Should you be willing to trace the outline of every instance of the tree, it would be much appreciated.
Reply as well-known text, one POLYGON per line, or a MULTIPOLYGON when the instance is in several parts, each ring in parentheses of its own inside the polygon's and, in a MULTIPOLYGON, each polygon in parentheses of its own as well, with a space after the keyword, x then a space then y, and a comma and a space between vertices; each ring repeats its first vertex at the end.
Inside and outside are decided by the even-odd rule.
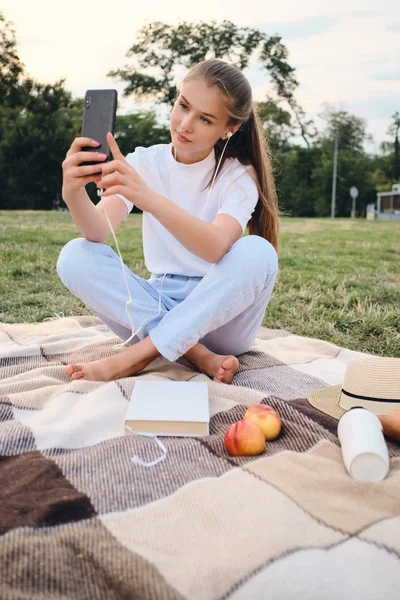
POLYGON ((50 209, 55 198, 60 194, 62 182, 61 164, 72 139, 76 136, 74 117, 76 110, 76 101, 72 100, 71 94, 64 89, 64 79, 53 85, 38 83, 28 78, 17 86, 17 96, 24 99, 23 104, 10 107, 2 114, 7 121, 7 126, 2 127, 4 135, 0 141, 0 162, 1 166, 0 181, 0 208, 50 209))
POLYGON ((139 111, 126 115, 117 116, 116 123, 116 132, 115 136, 122 153, 125 155, 133 150, 138 146, 148 147, 157 144, 170 142, 170 136, 169 127, 161 125, 157 122, 155 111, 139 111))
POLYGON ((266 101, 256 103, 257 111, 263 126, 266 129, 270 147, 273 155, 281 154, 289 149, 290 145, 290 140, 295 133, 290 113, 280 107, 278 102, 275 101, 268 95, 266 101))
POLYGON ((400 164, 399 141, 398 136, 400 125, 400 115, 398 111, 392 116, 393 122, 389 127, 388 134, 393 135, 394 139, 394 151, 392 173, 391 182, 392 184, 400 179, 400 164))
MULTIPOLYGON (((84 104, 84 98, 73 99, 71 93, 64 89, 65 81, 61 80, 52 85, 45 85, 25 76, 24 65, 19 61, 15 39, 15 32, 11 24, 0 14, 0 201, 0 209, 51 209, 56 198, 60 198, 62 185, 62 171, 61 164, 74 138, 80 135, 84 104)), ((125 153, 131 151, 138 145, 145 146, 168 141, 168 129, 157 124, 154 111, 124 116, 118 116, 116 124, 116 137, 125 153)), ((93 183, 86 188, 93 201, 98 202, 96 188, 93 183)))
POLYGON ((279 156, 275 171, 276 184, 279 201, 280 206, 284 213, 291 216, 310 217, 318 216, 315 199, 316 195, 314 187, 313 175, 320 159, 320 151, 317 147, 305 148, 300 146, 290 147, 290 148, 279 156))
POLYGON ((349 190, 351 186, 356 186, 360 192, 357 202, 358 209, 364 209, 366 204, 375 200, 375 191, 372 176, 373 169, 371 159, 364 150, 364 142, 371 139, 367 132, 366 121, 351 114, 346 111, 336 109, 328 104, 321 116, 325 121, 325 129, 318 135, 315 146, 321 153, 312 175, 313 186, 315 197, 315 210, 317 216, 329 216, 330 212, 335 135, 338 135, 338 157, 336 211, 337 216, 350 216, 350 201, 349 190))
POLYGON ((134 64, 108 73, 110 77, 118 78, 127 83, 124 93, 125 97, 132 95, 139 100, 152 100, 157 104, 173 105, 177 94, 177 88, 174 82, 174 70, 181 65, 186 69, 203 60, 213 57, 223 59, 241 69, 246 68, 254 52, 259 51, 259 61, 268 73, 279 97, 286 100, 294 114, 299 131, 309 146, 308 135, 311 123, 304 120, 304 113, 294 98, 294 92, 298 84, 294 76, 294 68, 287 63, 288 52, 278 36, 268 36, 259 30, 243 27, 238 27, 230 21, 225 20, 219 24, 215 21, 195 23, 184 22, 175 27, 159 22, 155 22, 143 27, 136 35, 136 42, 129 50, 126 56, 134 58, 134 64), (139 70, 151 69, 152 74, 144 73, 139 70))
POLYGON ((24 64, 18 58, 14 29, 11 23, 0 13, 0 196, 0 208, 49 208, 61 184, 61 163, 65 154, 72 125, 71 113, 66 111, 74 105, 70 94, 63 89, 63 80, 53 85, 43 85, 24 75, 24 64))
MULTIPOLYGON (((16 106, 4 112, 4 118, 7 123, 0 144, 0 209, 32 209, 51 210, 55 198, 60 197, 62 185, 62 169, 61 164, 74 138, 80 135, 84 102, 83 98, 73 99, 70 93, 64 89, 64 79, 53 85, 43 85, 28 79, 19 85, 18 94, 20 98, 25 97, 24 107, 16 106)), ((168 142, 170 130, 157 124, 154 112, 140 112, 135 114, 117 117, 115 135, 123 153, 132 152, 136 146, 144 146, 168 142)), ((87 190, 91 199, 96 203, 98 199, 95 184, 88 184, 87 190)))
POLYGON ((0 106, 12 105, 15 101, 15 91, 22 72, 23 73, 24 67, 19 58, 16 51, 16 40, 15 31, 11 22, 7 21, 3 14, 0 11, 0 106))
POLYGON ((347 149, 355 152, 362 151, 365 141, 371 141, 371 137, 367 132, 367 127, 366 120, 355 116, 343 110, 336 109, 331 105, 325 104, 325 110, 319 115, 325 122, 325 127, 323 131, 318 137, 319 143, 330 142, 335 139, 337 133, 339 137, 339 143, 340 149, 347 149))
POLYGON ((390 191, 392 187, 393 178, 392 180, 394 158, 393 143, 391 142, 385 141, 380 144, 380 152, 371 157, 372 163, 372 178, 377 192, 390 191))

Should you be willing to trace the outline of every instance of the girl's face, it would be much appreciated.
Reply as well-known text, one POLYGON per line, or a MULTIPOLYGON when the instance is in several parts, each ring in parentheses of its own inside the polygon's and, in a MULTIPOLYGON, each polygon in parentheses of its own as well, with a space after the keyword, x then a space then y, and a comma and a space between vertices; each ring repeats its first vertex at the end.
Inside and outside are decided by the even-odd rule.
POLYGON ((227 132, 233 132, 239 127, 227 126, 228 119, 223 96, 216 86, 208 87, 202 78, 183 82, 179 96, 170 115, 170 127, 172 144, 176 150, 178 162, 190 164, 204 159, 209 154, 219 138, 224 138, 227 132))

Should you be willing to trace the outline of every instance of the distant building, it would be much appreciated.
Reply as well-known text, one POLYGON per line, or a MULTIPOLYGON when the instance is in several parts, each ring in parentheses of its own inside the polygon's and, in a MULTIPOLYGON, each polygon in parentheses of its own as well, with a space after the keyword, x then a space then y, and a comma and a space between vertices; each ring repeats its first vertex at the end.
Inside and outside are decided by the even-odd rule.
POLYGON ((393 220, 400 221, 400 184, 398 183, 392 185, 392 191, 386 192, 381 192, 377 193, 377 202, 376 219, 381 220, 393 220))

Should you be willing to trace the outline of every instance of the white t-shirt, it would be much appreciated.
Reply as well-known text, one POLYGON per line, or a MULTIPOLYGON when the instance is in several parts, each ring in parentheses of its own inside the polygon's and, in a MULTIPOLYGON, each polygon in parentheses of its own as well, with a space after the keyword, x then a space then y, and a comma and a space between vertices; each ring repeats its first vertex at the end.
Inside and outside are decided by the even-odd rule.
MULTIPOLYGON (((253 166, 244 166, 236 159, 226 159, 222 170, 214 181, 213 188, 206 202, 208 189, 203 190, 211 179, 216 162, 214 149, 201 161, 191 164, 177 162, 172 153, 172 143, 154 145, 150 147, 137 147, 133 153, 129 153, 125 158, 152 189, 200 219, 211 223, 218 214, 226 214, 235 218, 242 227, 242 236, 258 201, 258 190, 255 182, 250 174, 253 166)), ((188 250, 158 221, 149 212, 143 212, 142 229, 143 247, 146 266, 149 272, 157 274, 167 273, 194 276, 204 276, 211 264, 188 250), (169 265, 168 256, 170 243, 172 244, 169 265)), ((122 195, 117 194, 126 204, 129 213, 135 205, 122 195)))

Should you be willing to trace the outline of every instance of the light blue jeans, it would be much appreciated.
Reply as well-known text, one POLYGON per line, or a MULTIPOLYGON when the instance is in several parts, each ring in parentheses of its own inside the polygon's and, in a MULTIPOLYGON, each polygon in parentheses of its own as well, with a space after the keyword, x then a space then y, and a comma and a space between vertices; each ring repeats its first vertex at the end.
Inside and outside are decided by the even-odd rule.
MULTIPOLYGON (((161 355, 171 361, 176 360, 199 342, 215 353, 239 355, 247 351, 253 345, 264 316, 274 285, 278 269, 277 253, 269 242, 259 236, 249 235, 239 239, 218 263, 212 264, 204 277, 197 277, 167 274, 162 285, 161 308, 159 313, 159 294, 163 274, 154 274, 147 280, 136 275, 129 268, 125 267, 132 302, 128 307, 135 331, 143 325, 129 344, 133 344, 148 336, 161 355)), ((109 245, 78 238, 70 241, 62 248, 57 264, 57 272, 65 286, 113 331, 123 340, 127 340, 132 333, 125 307, 128 296, 123 276, 120 258, 109 245)))

